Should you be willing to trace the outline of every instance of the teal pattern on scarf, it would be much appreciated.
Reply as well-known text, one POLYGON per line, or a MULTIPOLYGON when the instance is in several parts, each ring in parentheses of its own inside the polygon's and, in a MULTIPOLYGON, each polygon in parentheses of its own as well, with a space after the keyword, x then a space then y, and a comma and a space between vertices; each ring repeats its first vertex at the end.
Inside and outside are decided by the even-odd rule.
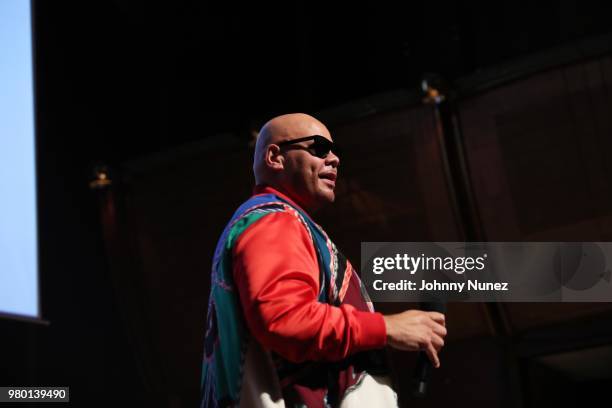
MULTIPOLYGON (((232 251, 237 238, 252 224, 266 215, 275 212, 291 212, 305 226, 311 237, 317 253, 320 276, 319 302, 337 305, 341 304, 338 295, 344 276, 338 273, 338 253, 335 246, 320 227, 304 212, 287 201, 273 194, 255 195, 239 207, 224 230, 219 240, 214 254, 211 278, 211 288, 208 306, 201 388, 201 407, 221 407, 238 405, 243 375, 243 368, 250 334, 246 326, 239 299, 232 277, 232 251)), ((371 303, 363 287, 362 295, 372 311, 371 303)))

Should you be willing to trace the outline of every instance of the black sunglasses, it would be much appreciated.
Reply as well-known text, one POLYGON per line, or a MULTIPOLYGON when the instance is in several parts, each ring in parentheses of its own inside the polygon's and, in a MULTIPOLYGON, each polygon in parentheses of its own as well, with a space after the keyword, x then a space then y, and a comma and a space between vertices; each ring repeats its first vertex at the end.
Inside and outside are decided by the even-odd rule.
POLYGON ((317 157, 322 158, 326 158, 331 150, 338 158, 341 154, 341 150, 336 143, 331 142, 330 140, 320 135, 314 135, 281 142, 277 144, 280 147, 286 146, 305 141, 314 140, 314 143, 306 147, 298 146, 293 147, 296 148, 300 148, 307 151, 311 154, 317 157))

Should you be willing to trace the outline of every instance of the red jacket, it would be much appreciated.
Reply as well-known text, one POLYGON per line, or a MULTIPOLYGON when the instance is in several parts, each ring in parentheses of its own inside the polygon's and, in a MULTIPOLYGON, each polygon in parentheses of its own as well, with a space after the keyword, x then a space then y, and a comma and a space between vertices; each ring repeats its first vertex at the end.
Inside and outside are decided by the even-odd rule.
MULTIPOLYGON (((319 272, 316 251, 306 228, 292 215, 285 212, 279 212, 262 217, 241 234, 234 247, 233 258, 233 273, 248 328, 261 345, 294 362, 309 360, 320 361, 339 361, 356 352, 384 347, 386 343, 386 328, 382 314, 360 311, 346 303, 338 307, 318 302, 319 272)), ((270 187, 256 187, 255 194, 275 194, 297 206, 292 200, 270 187)))

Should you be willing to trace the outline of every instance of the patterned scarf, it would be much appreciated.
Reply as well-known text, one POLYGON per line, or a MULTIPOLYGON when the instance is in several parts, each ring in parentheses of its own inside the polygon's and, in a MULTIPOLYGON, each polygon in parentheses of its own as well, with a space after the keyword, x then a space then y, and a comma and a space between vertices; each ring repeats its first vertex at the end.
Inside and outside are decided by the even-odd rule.
MULTIPOLYGON (((245 360, 250 333, 247 328, 232 276, 232 250, 237 239, 251 224, 268 214, 275 212, 290 212, 304 225, 312 239, 318 258, 320 281, 319 302, 338 306, 346 302, 363 311, 373 311, 373 305, 355 270, 324 232, 306 213, 281 197, 273 194, 255 195, 240 206, 224 230, 219 240, 214 254, 211 279, 211 289, 208 307, 203 361, 201 407, 219 407, 238 406, 245 360)), ((338 363, 322 363, 318 362, 292 363, 271 352, 279 377, 286 406, 330 407, 338 405, 346 391, 360 382, 366 368, 371 372, 374 367, 379 368, 384 365, 380 352, 368 352, 358 353, 338 363)))

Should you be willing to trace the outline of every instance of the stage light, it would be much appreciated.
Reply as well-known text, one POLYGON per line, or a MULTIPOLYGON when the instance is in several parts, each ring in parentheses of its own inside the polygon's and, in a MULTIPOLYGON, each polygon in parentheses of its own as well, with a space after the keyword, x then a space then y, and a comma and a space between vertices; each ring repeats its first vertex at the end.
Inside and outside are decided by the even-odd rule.
POLYGON ((99 165, 94 167, 93 172, 93 180, 89 184, 90 189, 94 190, 97 189, 102 189, 106 188, 112 184, 112 181, 110 177, 110 173, 107 167, 103 165, 99 165))
POLYGON ((423 78, 421 82, 421 88, 424 94, 423 103, 428 104, 438 104, 442 102, 446 99, 445 90, 445 86, 443 81, 441 77, 435 74, 426 74, 423 78))

